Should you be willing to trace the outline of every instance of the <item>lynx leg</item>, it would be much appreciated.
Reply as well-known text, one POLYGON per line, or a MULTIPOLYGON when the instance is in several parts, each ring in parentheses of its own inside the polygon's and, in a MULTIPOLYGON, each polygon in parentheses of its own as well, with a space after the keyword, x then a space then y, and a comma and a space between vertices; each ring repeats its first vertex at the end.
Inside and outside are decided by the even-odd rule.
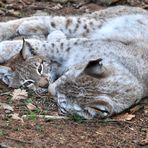
POLYGON ((86 67, 88 63, 89 62, 85 63, 85 62, 82 64, 75 65, 70 68, 60 77, 53 83, 49 84, 48 90, 52 95, 56 95, 56 88, 62 84, 64 84, 68 81, 72 81, 76 79, 76 77, 78 77, 82 72, 83 74, 83 72, 86 67))
MULTIPOLYGON (((97 59, 95 60, 86 61, 83 63, 74 65, 71 67, 61 76, 55 81, 49 85, 49 90, 54 96, 56 93, 56 87, 57 87, 62 84, 66 83, 68 81, 73 81, 79 76, 82 74, 90 75, 91 76, 100 78, 102 77, 106 77, 108 72, 106 68, 100 63, 102 60, 103 59, 97 59)), ((57 68, 56 69, 57 72, 58 70, 61 65, 57 68)), ((55 65, 54 67, 56 67, 55 65)))

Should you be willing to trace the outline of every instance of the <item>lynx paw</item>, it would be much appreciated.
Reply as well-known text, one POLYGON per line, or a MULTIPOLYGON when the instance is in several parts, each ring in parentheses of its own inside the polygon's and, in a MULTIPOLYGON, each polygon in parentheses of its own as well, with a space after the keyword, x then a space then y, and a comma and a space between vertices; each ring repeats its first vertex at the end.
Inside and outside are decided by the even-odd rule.
POLYGON ((106 118, 112 114, 112 107, 108 102, 101 100, 96 100, 94 101, 93 101, 89 103, 84 105, 83 108, 84 113, 85 113, 90 115, 90 117, 95 118, 93 117, 98 118, 106 118))
POLYGON ((80 104, 80 103, 75 101, 73 102, 70 100, 66 99, 66 96, 61 94, 59 96, 58 94, 57 102, 59 107, 60 113, 67 114, 65 115, 74 114, 79 114, 77 115, 81 116, 86 119, 99 118, 99 119, 104 118, 106 118, 112 114, 112 107, 108 102, 97 99, 99 100, 95 100, 88 103, 80 104))

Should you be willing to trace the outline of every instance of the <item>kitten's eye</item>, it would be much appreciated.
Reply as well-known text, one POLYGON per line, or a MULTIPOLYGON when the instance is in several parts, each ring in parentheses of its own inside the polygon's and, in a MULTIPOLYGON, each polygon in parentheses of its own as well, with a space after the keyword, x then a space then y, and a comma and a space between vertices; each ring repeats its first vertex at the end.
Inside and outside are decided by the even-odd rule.
POLYGON ((25 80, 22 82, 22 86, 27 87, 28 87, 34 83, 36 81, 30 80, 25 80))
POLYGON ((37 72, 40 76, 43 72, 43 64, 40 64, 37 68, 37 72))

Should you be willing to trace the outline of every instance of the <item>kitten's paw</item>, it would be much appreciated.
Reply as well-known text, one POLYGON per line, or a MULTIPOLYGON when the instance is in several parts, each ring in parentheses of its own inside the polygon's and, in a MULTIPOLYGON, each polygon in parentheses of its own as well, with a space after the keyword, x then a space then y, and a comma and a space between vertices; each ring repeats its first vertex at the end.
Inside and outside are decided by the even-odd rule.
POLYGON ((98 118, 98 119, 110 117, 108 116, 112 115, 112 105, 108 102, 103 100, 99 100, 99 99, 91 101, 87 103, 81 103, 73 100, 73 101, 68 99, 65 95, 59 94, 58 95, 56 100, 59 108, 60 113, 67 115, 77 114, 78 115, 86 119, 89 119, 98 118))
POLYGON ((48 89, 44 88, 38 88, 38 90, 37 88, 35 92, 39 94, 43 94, 48 93, 48 89))
POLYGON ((48 92, 50 92, 54 97, 56 94, 56 86, 58 86, 54 83, 50 83, 52 84, 49 84, 48 88, 48 92))

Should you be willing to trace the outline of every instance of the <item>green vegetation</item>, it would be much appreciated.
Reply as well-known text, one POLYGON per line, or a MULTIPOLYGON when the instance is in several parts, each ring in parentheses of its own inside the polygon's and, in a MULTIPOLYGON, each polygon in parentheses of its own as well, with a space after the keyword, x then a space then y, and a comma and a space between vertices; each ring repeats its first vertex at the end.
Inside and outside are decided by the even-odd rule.
POLYGON ((70 119, 78 123, 82 123, 86 121, 86 119, 81 116, 80 116, 77 114, 72 114, 71 116, 70 114, 70 119))
POLYGON ((1 129, 0 131, 0 136, 3 136, 4 134, 4 133, 1 129))
POLYGON ((43 132, 44 127, 42 125, 38 124, 35 126, 35 128, 36 130, 41 132, 42 130, 43 132))
POLYGON ((37 116, 35 112, 29 111, 27 115, 27 119, 35 121, 37 118, 37 116))

